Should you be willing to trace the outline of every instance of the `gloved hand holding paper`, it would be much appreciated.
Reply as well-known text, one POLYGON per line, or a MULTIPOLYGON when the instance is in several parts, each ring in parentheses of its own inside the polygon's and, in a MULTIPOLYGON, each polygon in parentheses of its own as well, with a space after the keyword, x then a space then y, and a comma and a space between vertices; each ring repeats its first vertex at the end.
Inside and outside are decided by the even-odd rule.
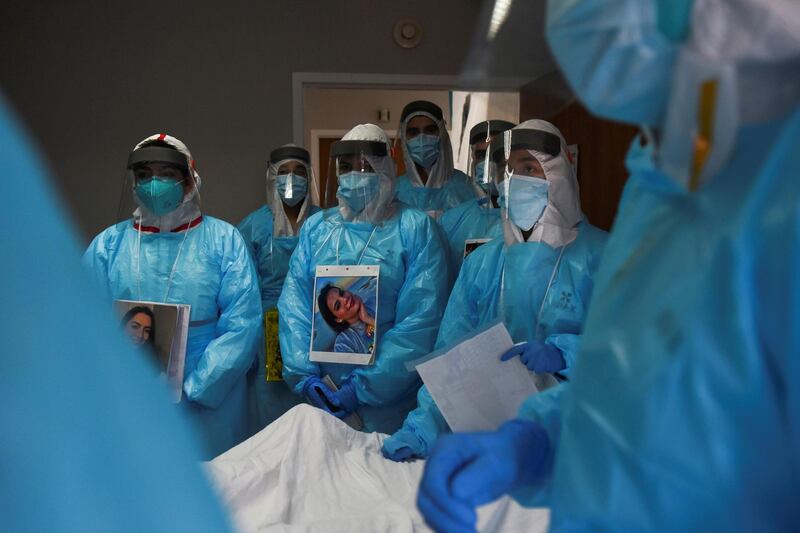
POLYGON ((449 426, 454 432, 494 430, 503 423, 515 417, 520 406, 527 397, 557 383, 550 374, 532 375, 518 357, 505 362, 500 360, 500 356, 511 348, 514 344, 503 323, 498 323, 447 350, 441 355, 420 364, 416 368, 449 426))

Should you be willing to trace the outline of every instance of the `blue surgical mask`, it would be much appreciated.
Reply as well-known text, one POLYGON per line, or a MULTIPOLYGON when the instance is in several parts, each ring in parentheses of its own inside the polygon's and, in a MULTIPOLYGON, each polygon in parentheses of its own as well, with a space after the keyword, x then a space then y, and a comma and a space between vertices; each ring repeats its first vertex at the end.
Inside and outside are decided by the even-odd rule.
POLYGON ((419 134, 419 135, 407 141, 407 145, 411 159, 425 169, 429 171, 439 158, 440 140, 438 136, 426 134, 419 134))
POLYGON ((542 178, 512 175, 510 178, 508 199, 504 199, 508 204, 508 215, 514 224, 524 231, 529 231, 539 219, 547 206, 550 182, 542 178))
POLYGON ((153 177, 139 182, 135 188, 135 194, 144 207, 157 216, 163 216, 173 211, 181 204, 184 195, 182 184, 183 180, 177 181, 168 178, 153 176, 153 177))
POLYGON ((493 180, 485 181, 485 164, 482 162, 478 162, 475 166, 474 178, 479 187, 489 196, 498 196, 498 190, 493 180))
POLYGON ((364 209, 373 199, 377 197, 380 190, 380 182, 378 174, 373 172, 359 172, 351 171, 338 177, 339 186, 337 192, 337 196, 353 213, 357 214, 361 213, 364 209))
POLYGON ((307 178, 293 174, 286 174, 282 175, 278 175, 276 179, 277 183, 277 190, 282 201, 287 205, 291 207, 295 206, 305 198, 308 190, 308 182, 307 178), (291 180, 290 188, 287 186, 291 180))

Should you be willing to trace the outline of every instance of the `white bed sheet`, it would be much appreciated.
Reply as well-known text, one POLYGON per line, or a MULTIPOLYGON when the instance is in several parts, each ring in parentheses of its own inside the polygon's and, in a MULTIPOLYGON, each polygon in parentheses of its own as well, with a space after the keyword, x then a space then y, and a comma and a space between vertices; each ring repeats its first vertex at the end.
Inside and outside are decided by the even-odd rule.
MULTIPOLYGON (((425 462, 397 463, 384 459, 380 450, 384 434, 359 432, 320 410, 307 405, 301 405, 292 409, 256 435, 206 464, 206 469, 241 532, 381 532, 404 533, 429 531, 415 506, 416 492, 425 462)), ((479 509, 479 530, 486 533, 523 531, 528 532, 546 531, 549 519, 548 509, 525 509, 508 497, 479 509)))

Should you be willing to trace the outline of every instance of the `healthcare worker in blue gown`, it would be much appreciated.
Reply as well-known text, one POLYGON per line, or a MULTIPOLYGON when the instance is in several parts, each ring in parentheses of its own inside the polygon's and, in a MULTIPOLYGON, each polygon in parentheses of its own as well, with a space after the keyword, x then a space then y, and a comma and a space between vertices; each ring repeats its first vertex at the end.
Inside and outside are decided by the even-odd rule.
MULTIPOLYGON (((238 226, 252 256, 258 272, 262 307, 265 313, 275 309, 289 266, 289 260, 297 244, 300 228, 309 217, 318 211, 319 198, 317 181, 310 163, 310 155, 304 148, 293 145, 285 145, 272 151, 266 173, 266 204, 246 217, 238 226)), ((260 341, 256 368, 248 374, 250 422, 250 432, 253 433, 261 429, 298 403, 298 398, 289 389, 283 381, 266 381, 265 343, 260 341)))
POLYGON ((439 222, 447 241, 451 271, 457 275, 465 255, 465 244, 468 239, 492 239, 503 234, 499 206, 497 202, 499 192, 486 171, 488 164, 487 151, 489 143, 493 137, 514 127, 514 123, 494 119, 481 122, 472 127, 469 134, 470 152, 469 166, 477 196, 445 212, 441 217, 439 222))
POLYGON ((198 464, 199 448, 148 360, 137 351, 119 330, 119 321, 81 266, 80 246, 68 216, 53 193, 54 188, 38 154, 13 119, 0 94, 0 170, 4 183, 6 217, 14 223, 0 225, 0 238, 5 252, 0 267, 0 284, 6 303, 0 313, 0 399, 3 403, 0 444, 0 512, 4 532, 58 532, 112 531, 127 532, 228 532, 230 527, 198 464), (80 314, 64 313, 78 306, 80 314))
POLYGON ((120 299, 191 305, 182 406, 202 434, 207 458, 215 457, 247 437, 247 397, 245 373, 251 367, 261 335, 262 314, 257 275, 245 243, 235 227, 218 219, 201 214, 199 191, 201 181, 190 153, 182 142, 167 134, 152 135, 135 146, 128 159, 129 183, 133 184, 132 193, 138 206, 132 218, 111 226, 96 236, 84 255, 84 262, 113 299, 120 299))
POLYGON ((448 275, 446 255, 433 220, 421 212, 394 201, 395 167, 386 133, 374 124, 358 125, 331 147, 331 166, 327 196, 330 207, 310 218, 303 226, 278 305, 280 323, 279 332, 284 365, 283 376, 296 394, 307 397, 312 404, 344 418, 354 411, 360 415, 366 431, 394 432, 413 407, 420 381, 415 371, 405 365, 432 351, 446 302, 448 275), (316 267, 324 265, 376 265, 380 266, 376 324, 377 346, 373 365, 314 363, 309 358, 312 329, 313 297, 316 267), (339 389, 334 393, 320 381, 328 374, 339 389))
POLYGON ((477 194, 470 178, 462 172, 454 169, 452 148, 441 108, 430 101, 414 101, 404 106, 398 131, 406 169, 406 173, 397 179, 396 188, 396 198, 405 204, 426 212, 438 220, 442 213, 468 200, 476 198, 477 194))
MULTIPOLYGON (((562 378, 569 376, 575 363, 578 340, 592 294, 596 274, 608 234, 588 223, 580 209, 579 189, 573 165, 569 159, 566 142, 558 129, 543 120, 529 120, 495 138, 489 149, 493 169, 490 178, 500 192, 500 202, 503 206, 503 235, 477 249, 465 261, 450 297, 437 340, 437 348, 446 348, 498 319, 502 320, 515 342, 520 343, 505 358, 520 356, 529 370, 536 373, 555 373, 562 378), (504 139, 510 138, 510 152, 507 158, 504 152, 504 139)), ((383 442, 383 453, 388 459, 399 460, 428 456, 436 440, 450 430, 427 389, 424 385, 418 393, 418 406, 406 419, 402 428, 383 442)))
POLYGON ((796 2, 724 1, 589 0, 549 2, 546 37, 571 86, 595 114, 660 129, 656 144, 644 145, 636 138, 626 159, 630 175, 603 259, 581 342, 581 352, 569 384, 530 398, 516 418, 494 432, 442 437, 427 464, 417 502, 427 522, 439 531, 473 531, 476 507, 509 492, 522 504, 551 506, 551 529, 599 531, 783 531, 796 529, 800 516, 796 498, 800 487, 800 357, 800 292, 797 285, 800 246, 800 7, 796 2))

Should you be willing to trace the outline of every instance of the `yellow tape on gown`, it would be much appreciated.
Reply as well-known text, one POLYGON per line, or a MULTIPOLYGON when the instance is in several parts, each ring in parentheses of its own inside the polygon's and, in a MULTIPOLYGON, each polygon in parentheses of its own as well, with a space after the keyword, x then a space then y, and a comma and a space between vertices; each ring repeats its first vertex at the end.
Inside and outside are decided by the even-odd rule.
POLYGON ((266 369, 265 375, 267 382, 282 381, 282 360, 278 335, 278 313, 277 309, 271 309, 265 313, 264 320, 265 327, 266 369))

